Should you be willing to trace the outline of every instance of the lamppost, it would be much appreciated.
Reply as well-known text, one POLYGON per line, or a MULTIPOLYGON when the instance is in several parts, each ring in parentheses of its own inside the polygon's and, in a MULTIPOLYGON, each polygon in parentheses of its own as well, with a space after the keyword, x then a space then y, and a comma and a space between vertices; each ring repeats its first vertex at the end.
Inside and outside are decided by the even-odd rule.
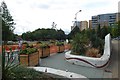
POLYGON ((75 21, 77 27, 77 14, 83 10, 79 10, 75 15, 75 21))

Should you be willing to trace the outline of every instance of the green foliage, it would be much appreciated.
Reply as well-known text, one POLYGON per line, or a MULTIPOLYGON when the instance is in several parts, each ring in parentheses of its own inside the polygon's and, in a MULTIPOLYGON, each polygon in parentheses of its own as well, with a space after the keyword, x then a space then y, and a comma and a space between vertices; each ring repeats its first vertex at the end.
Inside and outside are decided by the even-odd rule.
POLYGON ((101 30, 100 25, 97 27, 97 31, 96 32, 98 37, 101 37, 101 32, 102 34, 101 30))
MULTIPOLYGON (((8 40, 11 40, 12 38, 14 28, 13 25, 15 24, 13 20, 11 15, 10 14, 9 9, 8 11, 7 6, 5 2, 3 1, 1 4, 2 9, 3 7, 2 21, 2 40, 4 41, 3 44, 1 45, 5 45, 6 45, 8 40)), ((4 79, 6 77, 8 70, 9 70, 13 67, 15 66, 11 64, 13 63, 13 62, 9 64, 10 60, 9 59, 7 65, 5 65, 5 51, 3 47, 3 46, 2 47, 2 78, 4 79)))
POLYGON ((78 33, 80 33, 80 29, 76 26, 68 35, 68 38, 71 39, 73 38, 71 37, 73 37, 78 33))
POLYGON ((39 41, 35 44, 43 44, 41 43, 43 42, 39 41))
POLYGON ((57 35, 56 36, 57 40, 65 40, 66 38, 66 36, 63 30, 59 29, 61 30, 57 30, 57 35))
POLYGON ((117 23, 112 26, 111 31, 112 37, 116 37, 120 36, 120 21, 117 22, 117 23))
POLYGON ((5 41, 11 40, 13 38, 12 34, 13 35, 14 26, 15 22, 14 24, 13 19, 11 15, 10 14, 9 9, 8 11, 7 6, 5 2, 2 2, 1 5, 2 9, 3 8, 2 21, 2 40, 5 41), (9 35, 8 36, 8 34, 9 34, 9 35))
POLYGON ((90 40, 92 43, 92 47, 97 48, 102 48, 103 50, 103 43, 104 45, 102 38, 101 40, 98 36, 97 38, 97 35, 94 34, 91 38, 90 40))
POLYGON ((22 34, 22 38, 25 40, 30 41, 34 40, 33 37, 34 37, 32 33, 33 32, 28 31, 28 32, 22 34))
MULTIPOLYGON (((2 60, 3 62, 2 62, 2 78, 3 80, 8 80, 6 78, 8 78, 9 74, 11 72, 12 69, 16 68, 16 67, 18 67, 19 64, 15 63, 15 58, 14 59, 12 59, 12 55, 14 54, 12 53, 12 49, 10 49, 10 53, 12 53, 12 54, 10 54, 10 56, 7 61, 5 60, 5 55, 2 55, 2 60), (6 63, 5 63, 6 62, 6 63)), ((5 49, 4 48, 2 49, 2 53, 5 54, 5 49)))
POLYGON ((61 46, 65 44, 62 42, 56 42, 57 47, 58 46, 61 46))
POLYGON ((87 45, 88 39, 86 36, 87 35, 81 35, 79 32, 78 35, 77 33, 73 39, 72 46, 73 53, 78 54, 84 54, 86 48, 85 45, 86 43, 87 45))
POLYGON ((35 71, 35 70, 23 67, 20 66, 20 67, 15 68, 10 70, 7 75, 6 78, 6 80, 9 79, 14 79, 18 80, 32 78, 30 79, 34 78, 40 78, 41 76, 42 73, 35 71), (39 76, 40 76, 40 77, 39 77, 39 76))
POLYGON ((13 45, 13 42, 7 42, 7 45, 13 45))
POLYGON ((61 79, 57 78, 59 79, 55 78, 57 76, 52 74, 50 76, 49 74, 37 71, 31 68, 28 68, 20 66, 16 68, 15 68, 11 70, 10 69, 8 76, 4 79, 7 80, 63 80, 61 79))
MULTIPOLYGON (((96 32, 102 32, 100 31, 96 31, 93 29, 86 29, 88 30, 84 30, 79 33, 76 35, 75 36, 73 39, 72 45, 73 49, 72 47, 73 53, 74 55, 74 53, 77 54, 82 54, 83 56, 83 52, 84 54, 87 48, 91 48, 91 47, 99 49, 102 54, 104 47, 104 41, 99 37, 98 38, 98 34, 100 36, 101 35, 96 32)), ((100 27, 99 29, 101 30, 100 27)))
MULTIPOLYGON (((25 45, 26 48, 29 48, 30 46, 27 42, 24 42, 21 44, 25 45)), ((32 48, 33 47, 31 47, 31 48, 32 48)))
MULTIPOLYGON (((109 32, 108 31, 108 27, 106 27, 104 26, 101 30, 101 34, 100 38, 102 39, 106 38, 105 37, 109 32)), ((99 36, 98 35, 98 37, 99 37, 99 36)))
POLYGON ((51 47, 47 44, 42 44, 41 43, 40 48, 48 48, 51 47))
POLYGON ((33 40, 37 40, 37 41, 41 40, 45 41, 46 40, 52 40, 50 39, 55 40, 63 40, 67 37, 66 36, 63 30, 59 29, 61 30, 50 29, 46 29, 42 28, 43 29, 38 29, 32 32, 27 32, 22 34, 22 38, 25 40, 29 40, 29 41, 33 40))
POLYGON ((35 48, 27 48, 25 49, 20 51, 20 54, 31 54, 37 52, 37 49, 35 48))
POLYGON ((118 21, 118 25, 117 28, 118 26, 118 30, 117 33, 119 37, 120 35, 120 21, 118 21))

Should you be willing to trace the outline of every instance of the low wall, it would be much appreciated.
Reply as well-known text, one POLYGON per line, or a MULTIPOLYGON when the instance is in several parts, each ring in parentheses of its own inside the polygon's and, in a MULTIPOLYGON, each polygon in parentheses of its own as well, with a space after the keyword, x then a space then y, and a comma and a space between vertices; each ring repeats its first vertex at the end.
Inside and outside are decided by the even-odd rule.
MULTIPOLYGON (((62 76, 66 78, 81 78, 84 80, 90 80, 88 78, 80 74, 75 73, 67 71, 60 70, 52 68, 46 67, 29 67, 27 68, 32 68, 36 70, 37 71, 49 73, 57 75, 62 76)), ((70 80, 71 80, 72 79, 70 79, 70 80)))
POLYGON ((90 67, 101 68, 105 67, 108 63, 110 58, 111 46, 111 38, 110 34, 109 34, 105 36, 105 40, 104 51, 103 55, 99 58, 88 57, 84 56, 80 56, 69 54, 72 52, 70 51, 66 52, 65 55, 66 60, 71 63, 78 65, 86 66, 90 67))

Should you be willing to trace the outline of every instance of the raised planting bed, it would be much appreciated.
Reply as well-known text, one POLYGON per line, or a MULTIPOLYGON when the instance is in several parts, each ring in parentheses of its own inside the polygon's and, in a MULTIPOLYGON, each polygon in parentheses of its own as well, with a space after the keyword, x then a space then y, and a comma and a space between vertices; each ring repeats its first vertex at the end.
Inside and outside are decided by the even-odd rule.
POLYGON ((65 44, 65 50, 71 50, 71 44, 65 44))
POLYGON ((20 61, 20 65, 27 66, 35 66, 39 64, 39 54, 37 50, 38 49, 32 48, 27 48, 25 49, 20 51, 20 56, 19 54, 20 61))
POLYGON ((56 44, 57 46, 58 53, 60 53, 64 52, 65 49, 64 44, 65 43, 59 42, 56 44))
MULTIPOLYGON (((67 61, 73 64, 84 66, 92 67, 97 68, 103 68, 107 66, 108 65, 111 53, 111 38, 110 34, 109 34, 105 36, 105 40, 104 49, 103 55, 100 55, 102 56, 95 58, 97 57, 93 54, 91 54, 89 52, 88 56, 77 55, 71 54, 71 51, 69 51, 65 53, 65 57, 67 61), (89 56, 90 55, 90 58, 89 56)), ((97 50, 93 49, 94 50, 96 51, 94 52, 99 52, 97 50)))
POLYGON ((53 54, 58 52, 57 47, 56 45, 51 45, 50 48, 50 54, 53 54))
POLYGON ((62 46, 58 46, 58 53, 64 52, 65 48, 64 50, 64 45, 60 45, 62 46))
POLYGON ((41 44, 39 48, 38 49, 39 53, 39 57, 42 58, 50 56, 50 46, 49 46, 46 44, 41 44))

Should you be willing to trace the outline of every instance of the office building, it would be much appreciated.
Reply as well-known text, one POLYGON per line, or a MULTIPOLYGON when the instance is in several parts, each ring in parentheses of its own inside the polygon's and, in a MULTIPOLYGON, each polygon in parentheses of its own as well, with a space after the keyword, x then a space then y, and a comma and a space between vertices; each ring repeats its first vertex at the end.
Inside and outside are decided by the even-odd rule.
POLYGON ((94 29, 98 26, 102 27, 105 26, 111 26, 116 23, 117 19, 117 13, 110 13, 108 14, 101 14, 96 16, 92 16, 92 28, 94 29))

